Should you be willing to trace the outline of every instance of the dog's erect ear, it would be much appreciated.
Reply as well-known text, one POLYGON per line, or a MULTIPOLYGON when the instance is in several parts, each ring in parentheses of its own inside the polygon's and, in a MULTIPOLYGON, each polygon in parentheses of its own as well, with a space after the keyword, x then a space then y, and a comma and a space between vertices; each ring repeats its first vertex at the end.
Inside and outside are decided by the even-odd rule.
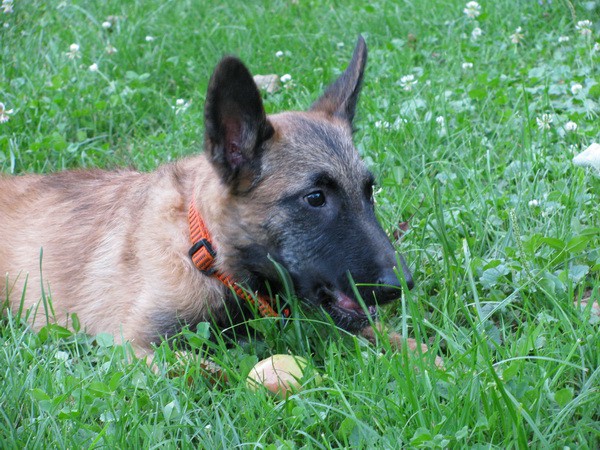
POLYGON ((222 59, 215 69, 209 84, 205 106, 205 149, 212 164, 217 170, 223 181, 231 187, 234 192, 243 192, 249 190, 260 174, 262 144, 273 135, 273 128, 267 119, 259 91, 249 71, 239 59, 229 56, 222 59))
POLYGON ((348 121, 351 125, 354 118, 356 105, 362 84, 364 70, 367 58, 367 49, 366 44, 362 36, 359 36, 350 64, 344 72, 334 83, 329 86, 321 97, 311 106, 311 110, 324 112, 329 115, 348 121))

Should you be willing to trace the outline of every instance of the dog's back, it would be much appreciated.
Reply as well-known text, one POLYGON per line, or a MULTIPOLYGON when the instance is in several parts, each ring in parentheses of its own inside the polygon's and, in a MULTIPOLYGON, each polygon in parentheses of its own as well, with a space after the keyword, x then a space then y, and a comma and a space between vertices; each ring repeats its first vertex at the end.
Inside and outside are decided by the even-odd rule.
POLYGON ((136 341, 142 338, 151 341, 158 336, 146 336, 149 323, 160 329, 156 322, 164 321, 162 312, 144 299, 159 298, 164 291, 165 313, 171 320, 173 315, 168 299, 178 294, 185 309, 186 298, 201 288, 205 289, 206 280, 183 258, 189 245, 189 239, 185 233, 187 210, 182 189, 187 182, 182 167, 194 163, 190 160, 162 167, 159 171, 147 174, 130 171, 108 172, 99 170, 63 172, 45 176, 31 175, 0 178, 0 272, 3 278, 0 288, 0 299, 8 298, 12 311, 31 308, 35 315, 31 321, 36 329, 51 320, 64 325, 69 321, 68 313, 76 312, 83 318, 90 333, 102 331, 136 341))
POLYGON ((401 271, 407 288, 413 287, 410 271, 377 221, 374 208, 373 178, 352 143, 352 126, 368 53, 363 38, 359 39, 348 68, 307 111, 288 112, 267 116, 257 87, 249 71, 239 59, 225 56, 217 66, 209 84, 205 106, 204 153, 146 174, 134 172, 75 171, 46 176, 24 176, 0 180, 0 273, 7 274, 0 293, 14 308, 33 308, 36 327, 44 325, 48 319, 67 324, 69 313, 77 313, 90 333, 104 331, 133 342, 135 347, 148 349, 151 343, 178 332, 182 326, 209 320, 228 328, 252 311, 232 293, 230 287, 245 288, 264 297, 282 288, 281 274, 274 262, 286 270, 298 296, 311 307, 325 310, 338 326, 357 333, 377 318, 377 306, 397 300, 402 286, 397 276, 401 271), (210 266, 194 264, 198 249, 209 255, 210 266), (198 216, 208 229, 198 237, 200 219, 188 221, 198 216), (54 311, 49 309, 47 299, 53 299, 54 311))
MULTIPOLYGON (((114 298, 117 303, 121 295, 111 295, 111 291, 121 291, 126 288, 109 282, 134 261, 128 261, 126 251, 131 250, 124 242, 136 221, 124 209, 147 201, 145 194, 134 187, 142 175, 132 172, 75 171, 58 173, 43 177, 30 175, 0 180, 0 228, 3 242, 0 248, 0 271, 8 279, 0 288, 7 293, 13 310, 23 300, 25 308, 37 308, 36 327, 44 325, 46 313, 42 297, 50 299, 55 296, 62 300, 54 305, 56 317, 62 323, 65 315, 75 304, 86 316, 94 311, 82 311, 79 299, 84 297, 93 298, 94 293, 86 291, 93 289, 98 299, 114 298)), ((96 303, 87 302, 83 307, 101 310, 96 303)))

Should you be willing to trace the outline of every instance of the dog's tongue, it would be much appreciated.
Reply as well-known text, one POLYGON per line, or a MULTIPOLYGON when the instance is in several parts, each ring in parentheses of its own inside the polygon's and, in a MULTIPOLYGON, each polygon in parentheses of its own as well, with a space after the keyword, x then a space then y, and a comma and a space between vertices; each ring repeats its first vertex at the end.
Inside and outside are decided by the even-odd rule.
MULTIPOLYGON (((348 296, 341 291, 337 291, 335 294, 336 298, 336 302, 339 307, 348 310, 355 311, 360 313, 364 313, 363 309, 358 302, 348 296)), ((369 306, 368 309, 369 313, 372 315, 376 313, 376 309, 375 306, 369 306)))
POLYGON ((351 310, 362 311, 362 309, 358 303, 340 291, 336 291, 336 299, 339 306, 344 309, 351 310))

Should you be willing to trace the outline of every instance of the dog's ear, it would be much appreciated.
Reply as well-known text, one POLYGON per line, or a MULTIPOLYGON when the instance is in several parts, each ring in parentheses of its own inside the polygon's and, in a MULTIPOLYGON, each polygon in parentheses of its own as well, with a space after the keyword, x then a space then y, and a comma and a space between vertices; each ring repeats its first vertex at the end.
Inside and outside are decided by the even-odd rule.
POLYGON ((354 118, 357 101, 362 85, 363 75, 367 57, 367 49, 366 44, 362 36, 359 36, 350 64, 344 72, 334 83, 329 86, 321 97, 311 106, 311 110, 324 112, 330 116, 334 116, 347 121, 351 125, 354 118))
POLYGON ((205 149, 211 162, 225 183, 231 187, 234 192, 243 192, 248 190, 259 177, 261 169, 261 155, 263 143, 273 135, 273 128, 267 119, 259 91, 249 71, 239 59, 229 56, 222 59, 215 69, 209 84, 205 106, 205 149))

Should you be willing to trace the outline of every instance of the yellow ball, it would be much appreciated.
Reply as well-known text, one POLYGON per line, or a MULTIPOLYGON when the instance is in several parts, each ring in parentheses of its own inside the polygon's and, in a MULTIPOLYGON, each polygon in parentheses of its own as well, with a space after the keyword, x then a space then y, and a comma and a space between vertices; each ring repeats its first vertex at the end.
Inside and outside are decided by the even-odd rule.
POLYGON ((250 389, 256 390, 259 386, 264 386, 272 393, 284 399, 293 392, 297 392, 302 390, 301 382, 308 364, 304 358, 296 356, 284 354, 276 354, 259 362, 253 367, 248 376, 247 385, 250 389))

